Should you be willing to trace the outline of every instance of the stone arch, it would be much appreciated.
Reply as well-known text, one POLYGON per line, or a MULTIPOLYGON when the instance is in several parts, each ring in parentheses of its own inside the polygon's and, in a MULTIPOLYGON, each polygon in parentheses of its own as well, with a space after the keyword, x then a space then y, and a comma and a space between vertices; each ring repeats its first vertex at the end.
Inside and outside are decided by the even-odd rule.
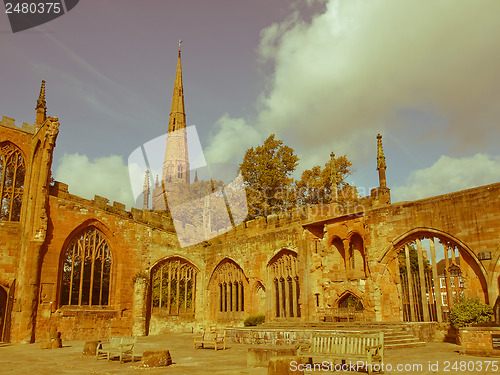
POLYGON ((250 287, 251 293, 250 298, 252 302, 249 307, 248 312, 252 315, 260 314, 261 313, 265 313, 266 309, 266 289, 264 283, 259 279, 254 281, 251 288, 250 287))
POLYGON ((270 299, 272 303, 271 311, 274 311, 274 317, 279 318, 299 318, 301 315, 299 300, 300 300, 300 284, 297 257, 297 252, 287 249, 282 249, 275 254, 267 264, 268 276, 268 285, 272 285, 270 299))
POLYGON ((340 308, 349 307, 354 307, 356 311, 363 311, 365 307, 363 302, 363 298, 358 295, 358 294, 353 292, 350 290, 346 290, 338 297, 335 303, 336 306, 340 308), (350 306, 350 304, 344 305, 344 302, 349 302, 350 298, 351 299, 355 301, 359 301, 359 304, 355 304, 354 306, 350 306))
POLYGON ((113 273, 113 265, 116 261, 113 256, 111 245, 106 235, 94 224, 84 223, 72 231, 65 241, 60 254, 58 305, 62 306, 66 305, 77 306, 107 306, 112 305, 111 296, 115 293, 112 293, 113 273))
POLYGON ((484 267, 470 248, 457 238, 445 232, 431 228, 420 228, 412 229, 397 237, 385 250, 378 263, 382 266, 376 281, 377 285, 384 285, 382 299, 386 304, 382 307, 383 313, 387 316, 399 315, 403 321, 447 321, 450 309, 456 299, 462 296, 478 297, 484 302, 488 302, 487 286, 484 267), (393 287, 389 287, 390 279, 394 280, 393 287), (395 306, 399 306, 398 313, 395 306))
POLYGON ((0 142, 0 221, 12 221, 16 222, 20 221, 26 171, 25 155, 19 147, 10 141, 0 142))
POLYGON ((328 249, 323 255, 322 263, 328 270, 330 276, 332 280, 337 281, 341 281, 346 279, 347 275, 346 253, 345 251, 344 242, 340 236, 334 235, 329 239, 328 244, 328 249))
MULTIPOLYGON (((86 228, 90 227, 94 227, 104 234, 110 245, 113 250, 113 261, 111 265, 111 274, 116 276, 117 270, 117 265, 120 264, 121 259, 121 255, 119 251, 115 251, 116 247, 114 241, 115 234, 105 225, 97 219, 92 218, 83 221, 68 234, 60 250, 59 258, 58 277, 59 282, 58 287, 59 292, 56 295, 56 304, 60 307, 60 293, 63 274, 64 253, 70 244, 71 240, 80 232, 86 228)), ((115 296, 116 287, 111 279, 111 289, 110 296, 115 296)))
POLYGON ((488 271, 489 271, 488 283, 489 287, 488 289, 489 293, 489 300, 492 305, 500 294, 500 245, 498 245, 495 250, 491 252, 492 254, 491 265, 488 271))
POLYGON ((348 256, 347 256, 349 264, 349 278, 353 279, 353 278, 357 279, 366 277, 366 257, 364 244, 364 240, 361 234, 357 230, 349 233, 347 237, 349 245, 348 250, 348 256))
POLYGON ((197 276, 199 272, 199 268, 183 257, 173 255, 162 259, 156 262, 150 269, 150 305, 151 315, 189 315, 194 317, 195 309, 195 304, 197 276))
POLYGON ((232 259, 226 257, 220 261, 212 272, 208 285, 210 300, 210 314, 218 320, 226 320, 239 319, 243 317, 246 309, 247 301, 249 292, 248 287, 248 280, 242 268, 232 259))

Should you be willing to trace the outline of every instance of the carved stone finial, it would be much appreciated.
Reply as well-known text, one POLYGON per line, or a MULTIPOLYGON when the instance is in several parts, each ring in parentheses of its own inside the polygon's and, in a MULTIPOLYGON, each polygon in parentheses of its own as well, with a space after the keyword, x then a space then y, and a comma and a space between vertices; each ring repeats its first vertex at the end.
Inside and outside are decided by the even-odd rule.
POLYGON ((382 143, 382 137, 379 133, 377 136, 377 170, 381 169, 382 168, 386 168, 385 156, 384 155, 382 143))
POLYGON ((42 125, 45 121, 47 119, 46 112, 47 106, 46 108, 45 91, 45 80, 42 80, 39 96, 37 100, 36 107, 35 106, 36 112, 36 117, 35 121, 36 125, 42 125))
POLYGON ((387 167, 383 150, 382 142, 382 138, 381 134, 377 134, 377 169, 379 173, 379 186, 383 188, 387 188, 386 181, 386 176, 385 171, 387 167))
POLYGON ((149 207, 150 184, 149 179, 149 175, 150 171, 148 170, 146 170, 145 175, 145 177, 143 189, 143 194, 144 198, 143 203, 143 209, 148 209, 149 207))
POLYGON ((337 174, 338 174, 335 158, 335 155, 332 151, 330 154, 331 161, 330 159, 330 175, 331 197, 331 201, 333 202, 337 201, 338 195, 338 178, 337 174))

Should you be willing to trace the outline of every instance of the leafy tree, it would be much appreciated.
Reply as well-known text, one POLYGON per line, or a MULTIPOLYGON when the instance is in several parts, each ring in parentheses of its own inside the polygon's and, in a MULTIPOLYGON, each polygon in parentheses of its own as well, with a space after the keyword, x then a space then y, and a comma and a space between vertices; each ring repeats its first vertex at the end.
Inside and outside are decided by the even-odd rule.
POLYGON ((336 174, 332 177, 337 181, 337 202, 355 201, 357 197, 357 192, 355 188, 346 182, 346 178, 354 171, 351 169, 352 163, 345 155, 334 158, 334 167, 331 166, 331 159, 326 162, 323 168, 317 165, 303 172, 300 180, 296 181, 295 184, 297 195, 297 204, 304 205, 327 203, 331 202, 332 171, 336 174))
POLYGON ((454 327, 462 327, 471 324, 475 324, 490 321, 494 311, 490 305, 482 303, 478 299, 470 298, 463 298, 453 305, 450 311, 450 321, 454 327))
POLYGON ((293 194, 290 192, 293 180, 291 176, 297 165, 299 159, 292 148, 283 144, 281 140, 275 139, 275 135, 271 134, 265 141, 263 145, 251 148, 247 150, 239 169, 244 179, 247 195, 249 218, 260 216, 266 216, 273 213, 278 212, 294 203, 293 194))

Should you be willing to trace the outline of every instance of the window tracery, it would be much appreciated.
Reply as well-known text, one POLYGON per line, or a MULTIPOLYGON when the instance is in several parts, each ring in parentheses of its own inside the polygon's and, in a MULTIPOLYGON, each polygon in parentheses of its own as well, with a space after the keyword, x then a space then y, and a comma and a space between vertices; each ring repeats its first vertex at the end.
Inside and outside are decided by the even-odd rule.
POLYGON ((72 240, 66 250, 63 263, 61 291, 61 305, 67 305, 82 306, 86 305, 105 306, 109 304, 109 297, 112 259, 110 246, 104 235, 95 227, 91 226, 79 232, 72 240))
POLYGON ((0 221, 19 221, 21 212, 22 198, 24 190, 25 170, 25 163, 20 150, 10 142, 0 144, 0 221))
POLYGON ((180 313, 193 313, 194 309, 196 278, 197 271, 191 264, 184 260, 179 258, 170 258, 154 268, 152 278, 152 301, 153 309, 164 311, 170 315, 177 315, 180 313))

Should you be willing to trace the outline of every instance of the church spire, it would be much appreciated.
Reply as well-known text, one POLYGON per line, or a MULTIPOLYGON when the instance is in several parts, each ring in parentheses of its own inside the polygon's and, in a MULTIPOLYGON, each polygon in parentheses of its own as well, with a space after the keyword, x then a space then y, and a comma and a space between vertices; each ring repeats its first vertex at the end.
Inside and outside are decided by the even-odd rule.
POLYGON ((39 95, 36 106, 36 115, 35 124, 39 126, 43 124, 47 118, 46 113, 46 109, 47 109, 46 105, 45 96, 45 80, 42 80, 42 82, 39 95))
POLYGON ((170 112, 168 132, 170 132, 181 129, 186 127, 184 99, 183 85, 182 76, 181 53, 181 41, 179 41, 178 60, 173 92, 172 99, 171 114, 170 112))
POLYGON ((377 138, 377 169, 379 173, 379 185, 382 189, 387 187, 386 180, 386 165, 385 158, 383 150, 382 141, 382 135, 378 133, 377 138))
POLYGON ((186 126, 186 118, 184 102, 184 96, 182 76, 181 53, 181 41, 179 41, 179 46, 177 66, 172 99, 172 104, 169 119, 167 138, 167 142, 162 172, 162 181, 167 184, 172 183, 180 183, 178 182, 190 183, 190 176, 186 126))

